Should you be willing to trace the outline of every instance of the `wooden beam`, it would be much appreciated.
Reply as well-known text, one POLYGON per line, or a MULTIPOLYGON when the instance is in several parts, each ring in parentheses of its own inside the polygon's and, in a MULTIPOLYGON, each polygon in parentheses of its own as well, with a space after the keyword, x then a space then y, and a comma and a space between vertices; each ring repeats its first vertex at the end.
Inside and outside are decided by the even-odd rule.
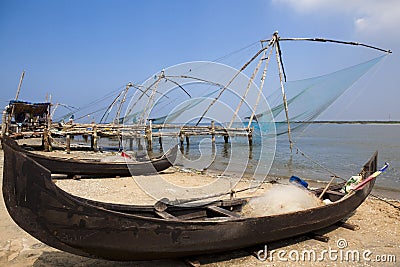
POLYGON ((207 206, 207 209, 211 211, 219 214, 222 215, 229 217, 235 218, 239 218, 241 217, 240 215, 236 213, 225 209, 217 206, 207 206))

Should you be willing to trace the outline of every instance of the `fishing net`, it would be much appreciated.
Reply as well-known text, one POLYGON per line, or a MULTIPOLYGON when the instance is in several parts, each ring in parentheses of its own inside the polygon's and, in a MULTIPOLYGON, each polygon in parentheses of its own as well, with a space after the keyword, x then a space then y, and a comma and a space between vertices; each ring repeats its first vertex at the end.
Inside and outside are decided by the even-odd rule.
MULTIPOLYGON (((146 129, 144 134, 148 134, 150 124, 153 137, 157 136, 161 139, 159 147, 164 153, 176 144, 182 142, 182 135, 186 135, 190 140, 191 146, 182 146, 175 164, 188 169, 203 170, 210 167, 218 154, 226 154, 228 159, 222 175, 234 173, 237 175, 206 182, 197 188, 177 186, 161 177, 150 179, 140 179, 136 180, 145 191, 156 199, 167 198, 172 199, 177 196, 196 197, 204 196, 205 192, 213 194, 222 194, 233 189, 242 177, 248 165, 249 157, 242 154, 252 150, 260 156, 250 175, 253 179, 254 186, 262 182, 268 173, 273 161, 275 150, 275 135, 271 134, 270 138, 260 138, 258 147, 250 148, 248 141, 249 129, 245 120, 246 114, 255 114, 255 101, 259 110, 270 110, 268 103, 256 84, 244 74, 236 69, 223 64, 212 62, 188 62, 165 69, 148 79, 136 93, 130 101, 124 120, 124 125, 145 125, 146 129), (229 139, 229 143, 222 148, 213 144, 212 138, 222 139, 221 135, 229 139), (214 130, 216 137, 211 137, 214 130)), ((263 136, 267 131, 260 131, 268 124, 270 133, 274 133, 274 127, 272 113, 268 112, 252 125, 259 136, 263 136)), ((137 149, 126 146, 129 136, 125 135, 123 148, 127 151, 137 149)))
MULTIPOLYGON (((295 81, 289 81, 284 84, 285 88, 289 110, 289 118, 291 122, 309 122, 316 118, 359 79, 375 65, 382 60, 385 56, 379 57, 332 73, 321 76, 295 81)), ((281 89, 277 89, 267 96, 268 103, 272 106, 271 111, 276 123, 277 130, 276 133, 281 134, 287 131, 286 121, 282 99, 281 89)), ((307 126, 307 124, 297 123, 292 125, 292 129, 301 128, 307 126)), ((265 111, 258 114, 258 116, 263 116, 267 114, 265 111)))

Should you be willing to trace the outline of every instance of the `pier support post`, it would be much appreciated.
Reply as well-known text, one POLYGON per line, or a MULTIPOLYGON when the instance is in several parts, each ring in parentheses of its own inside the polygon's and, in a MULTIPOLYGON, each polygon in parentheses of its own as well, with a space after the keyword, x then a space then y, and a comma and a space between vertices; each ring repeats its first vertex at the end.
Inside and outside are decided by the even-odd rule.
POLYGON ((160 134, 159 139, 159 145, 161 149, 162 147, 162 137, 160 134))
POLYGON ((71 141, 71 136, 72 135, 68 134, 66 136, 66 150, 67 154, 70 154, 70 149, 71 151, 70 147, 71 141))
POLYGON ((97 132, 97 128, 98 127, 94 126, 93 131, 93 148, 94 152, 97 152, 98 150, 98 139, 97 132))
POLYGON ((136 140, 138 148, 138 150, 143 150, 143 147, 141 143, 141 137, 137 138, 136 140))
POLYGON ((129 148, 132 152, 133 148, 133 138, 129 138, 129 148))
POLYGON ((213 121, 211 121, 211 129, 212 143, 215 143, 215 122, 213 121))
POLYGON ((180 146, 183 147, 184 139, 184 133, 182 132, 179 133, 180 141, 180 146))
POLYGON ((153 121, 149 120, 149 124, 146 126, 145 135, 146 133, 147 145, 147 150, 151 151, 152 149, 152 122, 153 121))
POLYGON ((189 139, 189 135, 185 135, 186 141, 186 145, 189 146, 190 144, 189 139))
POLYGON ((224 142, 227 143, 229 142, 229 135, 224 135, 224 142))
POLYGON ((248 138, 249 146, 252 146, 253 142, 253 133, 252 135, 254 127, 252 128, 250 128, 248 134, 248 138))
POLYGON ((97 128, 94 124, 92 127, 92 129, 93 133, 89 136, 91 136, 91 149, 95 152, 97 152, 98 151, 97 138, 98 140, 97 135, 97 128))

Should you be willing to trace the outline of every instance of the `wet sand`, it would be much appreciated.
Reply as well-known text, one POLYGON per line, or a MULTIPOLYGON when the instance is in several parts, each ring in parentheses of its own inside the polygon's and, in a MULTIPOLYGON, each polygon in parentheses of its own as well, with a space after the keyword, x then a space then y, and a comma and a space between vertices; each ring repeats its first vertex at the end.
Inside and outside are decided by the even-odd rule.
MULTIPOLYGON (((320 232, 331 239, 326 243, 305 237, 300 237, 268 244, 268 252, 275 250, 266 261, 262 261, 253 254, 264 249, 264 244, 253 248, 217 254, 198 256, 188 259, 180 259, 153 261, 117 262, 87 258, 78 256, 52 248, 35 239, 18 227, 9 216, 2 197, 0 201, 0 266, 189 266, 185 260, 199 263, 205 266, 340 266, 344 264, 348 266, 398 266, 400 259, 400 211, 389 204, 370 196, 352 215, 346 222, 359 226, 356 232, 339 226, 320 232), (300 257, 305 250, 313 250, 316 254, 315 260, 300 257), (358 253, 361 259, 342 257, 349 251, 358 253), (331 255, 327 255, 330 250, 331 255)), ((149 196, 143 193, 132 178, 112 178, 106 179, 56 180, 57 185, 65 190, 77 195, 98 200, 125 203, 145 204, 154 202, 149 196)), ((164 178, 177 184, 192 185, 209 182, 215 179, 215 175, 202 174, 180 170, 176 168, 170 168, 161 174, 164 178)), ((3 151, 0 150, 1 181, 3 172, 3 151)), ((400 206, 398 201, 387 200, 393 205, 400 206)), ((142 178, 151 179, 151 175, 142 178)), ((267 188, 268 184, 262 187, 267 188)))

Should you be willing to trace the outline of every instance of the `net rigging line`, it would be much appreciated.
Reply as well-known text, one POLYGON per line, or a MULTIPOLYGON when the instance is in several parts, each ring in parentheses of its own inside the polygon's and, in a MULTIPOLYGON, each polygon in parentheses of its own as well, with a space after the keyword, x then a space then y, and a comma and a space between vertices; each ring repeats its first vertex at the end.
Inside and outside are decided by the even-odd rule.
MULTIPOLYGON (((317 161, 312 158, 301 150, 300 149, 297 145, 296 142, 293 142, 293 145, 296 149, 298 153, 306 158, 324 170, 328 172, 333 176, 331 177, 337 178, 341 180, 346 182, 347 180, 343 178, 338 175, 333 171, 323 165, 317 161)), ((390 205, 395 208, 400 210, 400 206, 395 205, 392 203, 383 198, 371 193, 370 194, 370 195, 385 203, 390 205)))
MULTIPOLYGON (((123 86, 118 87, 120 88, 114 89, 108 93, 107 93, 103 96, 90 102, 84 106, 79 107, 73 112, 69 112, 65 114, 58 117, 58 120, 61 120, 66 118, 81 111, 86 110, 95 105, 101 102, 106 100, 112 96, 118 94, 121 89, 125 87, 125 85, 123 86)), ((86 115, 88 115, 87 113, 86 115)))

